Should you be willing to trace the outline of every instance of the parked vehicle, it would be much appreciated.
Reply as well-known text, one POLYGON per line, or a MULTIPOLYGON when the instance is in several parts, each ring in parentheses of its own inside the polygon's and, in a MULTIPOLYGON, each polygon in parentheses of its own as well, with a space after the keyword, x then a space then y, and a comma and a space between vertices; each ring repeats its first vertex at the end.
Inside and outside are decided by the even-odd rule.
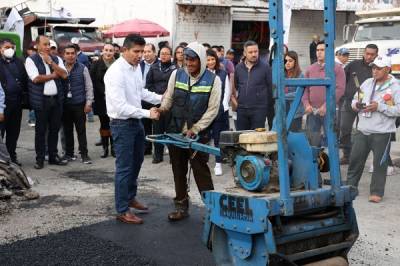
MULTIPOLYGON (((33 44, 38 35, 45 35, 56 42, 59 51, 61 52, 66 45, 70 43, 75 43, 79 44, 81 51, 90 57, 95 56, 98 52, 102 50, 103 46, 102 36, 97 27, 89 24, 94 22, 96 18, 83 18, 57 17, 38 14, 32 11, 25 5, 17 10, 24 22, 23 39, 23 49, 24 51, 33 44)), ((0 8, 0 30, 1 30, 9 14, 10 7, 0 8)))
POLYGON ((366 11, 355 12, 360 19, 354 22, 356 24, 349 24, 344 26, 343 33, 343 40, 348 43, 336 48, 339 49, 344 47, 350 50, 350 56, 349 61, 362 58, 365 46, 368 44, 373 43, 377 45, 379 49, 379 55, 382 55, 391 57, 392 65, 392 73, 397 76, 400 76, 400 8, 391 8, 393 9, 366 11))

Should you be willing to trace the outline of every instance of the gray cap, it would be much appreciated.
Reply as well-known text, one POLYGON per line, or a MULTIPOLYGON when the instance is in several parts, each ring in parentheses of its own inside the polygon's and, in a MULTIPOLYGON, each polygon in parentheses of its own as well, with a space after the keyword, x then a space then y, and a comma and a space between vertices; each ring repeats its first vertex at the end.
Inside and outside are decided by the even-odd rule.
POLYGON ((184 56, 187 57, 194 58, 198 57, 197 58, 199 57, 197 53, 193 50, 190 48, 186 47, 184 50, 184 56))

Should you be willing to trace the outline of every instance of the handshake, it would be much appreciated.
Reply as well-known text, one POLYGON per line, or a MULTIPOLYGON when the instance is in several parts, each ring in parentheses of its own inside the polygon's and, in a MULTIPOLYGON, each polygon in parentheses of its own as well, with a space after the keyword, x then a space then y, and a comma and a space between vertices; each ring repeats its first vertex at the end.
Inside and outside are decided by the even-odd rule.
POLYGON ((150 111, 150 119, 155 120, 159 120, 160 116, 161 112, 162 114, 162 109, 156 107, 152 107, 149 111, 150 111))

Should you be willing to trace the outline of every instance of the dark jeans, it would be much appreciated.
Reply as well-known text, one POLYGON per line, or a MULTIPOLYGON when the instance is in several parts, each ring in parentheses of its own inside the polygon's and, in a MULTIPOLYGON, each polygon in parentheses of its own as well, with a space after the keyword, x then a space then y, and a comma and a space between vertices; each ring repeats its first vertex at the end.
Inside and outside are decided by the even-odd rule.
MULTIPOLYGON (((208 154, 201 152, 197 152, 193 159, 192 157, 194 152, 187 149, 182 149, 175 146, 169 146, 170 158, 171 156, 172 169, 174 177, 175 188, 176 196, 175 201, 181 201, 188 198, 188 181, 187 183, 188 166, 189 160, 193 171, 193 175, 200 193, 203 191, 212 190, 214 189, 210 170, 207 163, 209 158, 208 154)), ((207 141, 203 139, 202 143, 207 143, 207 141)))
POLYGON ((17 158, 16 151, 17 143, 20 133, 22 114, 22 109, 20 105, 16 104, 12 104, 8 103, 8 106, 4 109, 4 115, 5 119, 1 131, 2 137, 3 139, 5 134, 5 143, 9 154, 11 159, 14 160, 17 158))
POLYGON ((326 145, 325 136, 326 135, 322 134, 322 130, 323 128, 325 133, 326 131, 324 123, 325 117, 321 117, 320 115, 311 113, 307 115, 306 124, 306 129, 308 138, 311 146, 321 147, 326 145))
POLYGON ((129 203, 135 199, 137 191, 137 180, 144 157, 144 130, 141 121, 137 119, 131 119, 125 120, 113 119, 110 123, 116 156, 115 166, 116 164, 115 181, 115 199, 116 209, 118 213, 125 213, 129 208, 129 203))
POLYGON ((35 132, 35 140, 36 160, 39 162, 43 162, 45 158, 45 146, 46 132, 48 132, 47 135, 49 159, 50 160, 55 158, 57 154, 58 134, 61 123, 62 113, 62 107, 57 100, 57 96, 51 97, 43 96, 43 106, 42 110, 35 110, 36 121, 35 132))
MULTIPOLYGON (((217 117, 214 121, 211 128, 211 136, 214 141, 214 145, 215 147, 219 147, 220 132, 229 130, 229 115, 227 110, 220 115, 217 116, 217 117)), ((222 160, 220 156, 216 156, 216 162, 221 164, 222 160)))
MULTIPOLYGON (((146 136, 151 135, 153 134, 152 127, 152 120, 147 118, 143 118, 142 121, 144 129, 145 135, 146 136)), ((151 154, 152 152, 152 143, 145 140, 145 154, 151 154)))
POLYGON ((257 128, 265 128, 268 111, 268 109, 260 108, 256 108, 252 109, 248 108, 238 108, 237 111, 237 130, 253 130, 257 128))
MULTIPOLYGON (((153 134, 164 134, 167 130, 170 120, 170 116, 167 112, 166 114, 162 114, 159 119, 160 120, 156 120, 152 121, 153 130, 153 134)), ((156 160, 163 160, 164 145, 160 144, 154 143, 154 147, 153 158, 156 160)))
POLYGON ((357 116, 357 113, 352 110, 350 102, 345 100, 342 105, 341 107, 340 114, 340 145, 343 151, 343 155, 345 158, 349 158, 350 156, 352 146, 351 141, 352 130, 354 122, 357 116))
POLYGON ((86 132, 86 115, 84 109, 85 104, 81 104, 79 105, 64 105, 63 116, 63 127, 65 139, 66 149, 66 155, 73 156, 74 154, 74 135, 73 130, 75 125, 79 146, 79 150, 82 155, 88 155, 86 132))
MULTIPOLYGON (((375 134, 365 135, 357 130, 352 139, 353 144, 350 159, 347 176, 348 184, 357 187, 358 185, 364 169, 366 161, 371 150, 373 153, 373 168, 374 170, 372 174, 370 188, 370 195, 376 195, 382 197, 384 194, 388 163, 388 158, 381 163, 384 153, 390 150, 385 148, 390 144, 391 133, 375 134)), ((387 157, 390 154, 386 154, 387 157)))

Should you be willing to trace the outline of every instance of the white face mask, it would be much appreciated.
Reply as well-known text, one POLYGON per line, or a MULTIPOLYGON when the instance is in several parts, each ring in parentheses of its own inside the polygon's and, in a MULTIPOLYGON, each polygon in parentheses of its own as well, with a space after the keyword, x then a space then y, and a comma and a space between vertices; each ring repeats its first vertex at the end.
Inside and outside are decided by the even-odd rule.
POLYGON ((5 50, 4 49, 3 55, 7 58, 11 58, 13 57, 15 52, 14 49, 10 48, 9 48, 5 50))

